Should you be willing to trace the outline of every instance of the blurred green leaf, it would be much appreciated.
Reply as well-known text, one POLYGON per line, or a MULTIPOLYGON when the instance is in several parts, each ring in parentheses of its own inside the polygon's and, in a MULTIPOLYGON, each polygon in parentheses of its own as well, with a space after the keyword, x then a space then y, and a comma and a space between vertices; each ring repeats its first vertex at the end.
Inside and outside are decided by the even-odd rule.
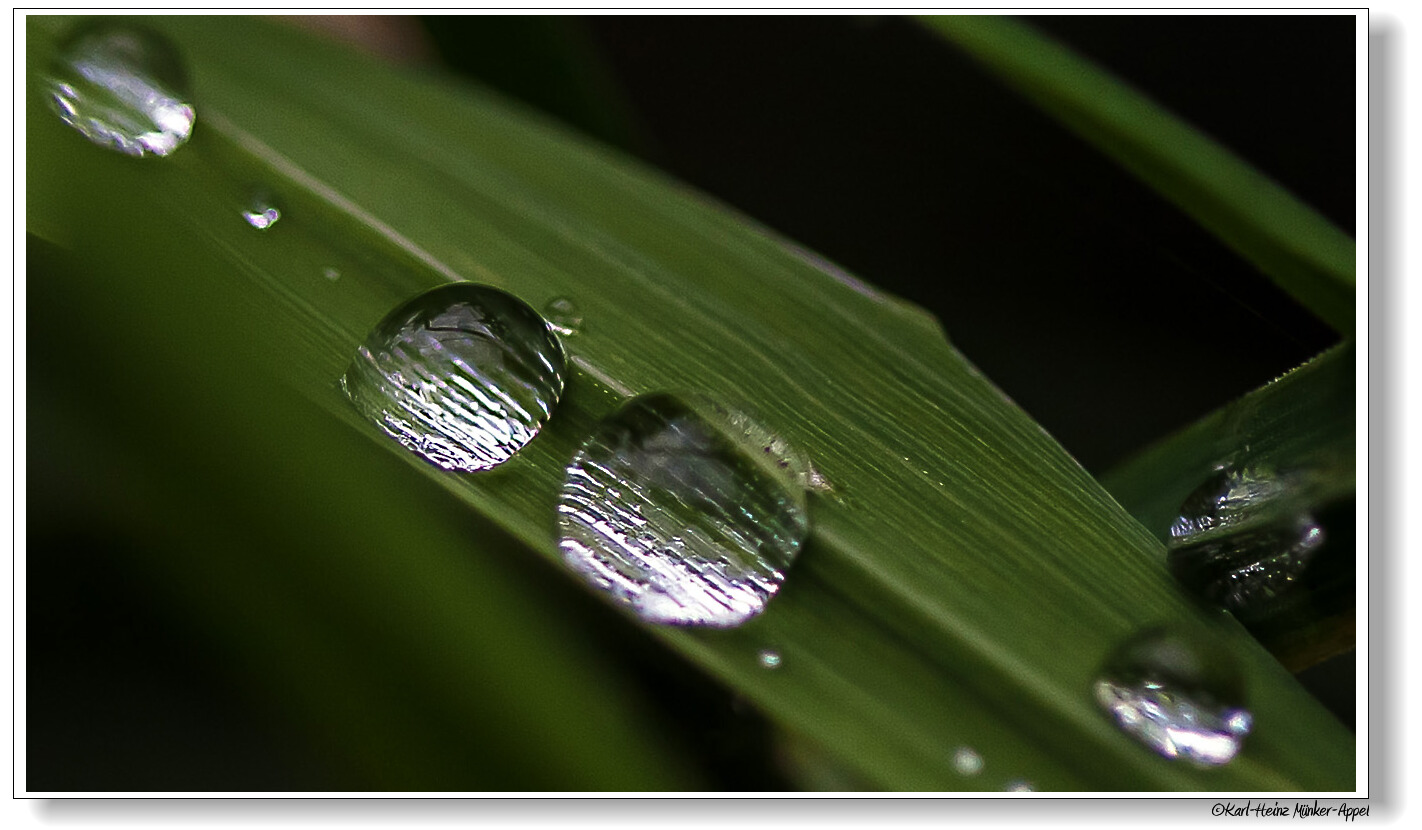
POLYGON ((176 515, 208 515, 221 538, 194 564, 199 526, 176 523, 178 542, 152 563, 261 665, 283 668, 274 685, 302 689, 296 701, 351 751, 363 753, 379 789, 439 787, 458 753, 431 723, 448 722, 451 736, 496 729, 532 780, 556 780, 555 788, 679 786, 656 746, 657 722, 677 701, 648 710, 555 606, 568 581, 513 590, 483 565, 516 552, 558 566, 553 514, 565 464, 599 418, 632 393, 693 390, 749 411, 809 455, 834 490, 811 498, 812 537, 768 612, 736 630, 643 629, 877 788, 918 790, 997 789, 1025 780, 1040 790, 1352 790, 1354 739, 1241 629, 1197 610, 1158 566, 1160 543, 952 348, 928 315, 819 265, 752 223, 620 157, 474 91, 437 78, 411 76, 259 20, 192 17, 157 21, 190 60, 200 110, 194 140, 168 160, 131 160, 95 148, 45 111, 41 72, 61 23, 30 18, 28 123, 29 226, 75 265, 32 274, 31 352, 43 356, 38 322, 56 308, 88 347, 39 365, 75 386, 106 390, 87 414, 118 435, 139 427, 137 466, 161 481, 135 501, 157 527, 176 515), (416 292, 457 278, 497 285, 534 305, 569 296, 585 311, 585 332, 565 341, 577 371, 550 425, 512 462, 482 475, 451 476, 417 460, 354 415, 334 386, 360 339, 393 306, 416 292), (1207 628, 1245 664, 1257 724, 1242 756, 1222 769, 1189 769, 1155 756, 1113 727, 1088 694, 1101 660, 1125 637, 1160 622, 1207 628), (278 225, 258 233, 238 217, 255 190, 271 194, 284 212, 278 225), (331 591, 316 620, 254 619, 259 599, 292 616, 312 592, 331 591), (440 708, 423 726, 380 722, 380 711, 422 711, 426 700, 440 708), (952 759, 963 746, 981 753, 982 773, 963 775, 952 759), (755 657, 768 646, 784 659, 770 672, 755 657), (312 650, 331 655, 336 669, 297 657, 312 650), (390 754, 413 760, 394 771, 374 763, 390 754))

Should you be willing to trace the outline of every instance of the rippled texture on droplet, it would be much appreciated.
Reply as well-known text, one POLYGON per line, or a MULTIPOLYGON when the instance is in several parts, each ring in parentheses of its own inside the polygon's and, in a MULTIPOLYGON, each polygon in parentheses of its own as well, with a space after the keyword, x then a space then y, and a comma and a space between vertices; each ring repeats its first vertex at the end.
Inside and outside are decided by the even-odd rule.
POLYGON ((1230 654, 1205 642, 1155 628, 1129 640, 1108 659, 1093 690, 1096 701, 1124 731, 1165 758, 1183 760, 1202 767, 1223 765, 1235 758, 1252 726, 1252 717, 1244 707, 1243 678, 1230 654))
POLYGON ((346 392, 361 413, 410 450, 445 470, 469 472, 485 470, 504 462, 535 437, 550 416, 563 391, 566 360, 562 346, 539 315, 518 298, 492 287, 458 282, 421 294, 387 315, 363 343, 341 382, 346 392))
POLYGON ((652 394, 634 399, 601 423, 568 466, 558 510, 559 545, 566 564, 647 622, 731 628, 759 614, 780 587, 808 532, 804 490, 790 470, 802 465, 765 451, 765 442, 746 443, 746 434, 769 435, 760 428, 748 430, 749 418, 713 403, 652 394))
POLYGON ((150 30, 131 26, 106 23, 84 26, 65 41, 51 67, 50 88, 51 106, 61 119, 94 143, 131 156, 168 156, 189 139, 196 115, 187 99, 185 74, 177 51, 166 38, 150 30))
POLYGON ((543 315, 557 332, 565 336, 571 336, 581 332, 583 325, 583 314, 576 304, 572 300, 565 297, 558 297, 548 302, 543 310, 543 315))

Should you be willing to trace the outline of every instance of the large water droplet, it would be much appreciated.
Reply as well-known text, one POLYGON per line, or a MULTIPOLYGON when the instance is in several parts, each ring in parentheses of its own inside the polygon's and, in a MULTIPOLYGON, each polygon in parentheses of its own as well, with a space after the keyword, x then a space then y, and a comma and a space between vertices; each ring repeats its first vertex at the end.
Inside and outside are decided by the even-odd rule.
POLYGON ((177 51, 165 37, 144 28, 107 23, 82 26, 63 43, 51 67, 50 89, 51 105, 60 118, 94 143, 133 156, 167 156, 188 140, 195 121, 194 108, 187 102, 185 73, 177 51))
POLYGON ((343 388, 361 413, 410 450, 445 470, 470 472, 488 469, 506 461, 533 438, 550 416, 563 391, 566 360, 562 346, 538 314, 517 298, 493 287, 458 282, 421 294, 394 310, 379 323, 364 342, 342 380, 343 388))
POLYGON ((560 547, 566 564, 649 623, 727 627, 738 625, 760 613, 779 588, 808 531, 804 489, 795 471, 808 468, 797 456, 777 454, 789 448, 760 439, 771 434, 745 416, 710 402, 659 395, 636 397, 602 423, 568 465, 559 508, 560 547))
POLYGON ((1252 718, 1244 706, 1243 679, 1231 655, 1203 641, 1152 628, 1127 641, 1106 662, 1094 687, 1095 699, 1122 729, 1165 758, 1182 759, 1202 767, 1223 765, 1235 757, 1252 726, 1252 718))

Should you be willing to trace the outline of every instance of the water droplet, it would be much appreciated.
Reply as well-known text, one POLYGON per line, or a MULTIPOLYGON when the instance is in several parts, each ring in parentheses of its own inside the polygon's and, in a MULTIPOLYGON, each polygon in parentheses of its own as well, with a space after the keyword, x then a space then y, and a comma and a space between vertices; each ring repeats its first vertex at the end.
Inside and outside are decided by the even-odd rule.
POLYGON ((1035 788, 1030 782, 1022 780, 1015 780, 1008 783, 1004 786, 1004 791, 1013 792, 1036 792, 1035 788))
POLYGON ((763 668, 772 669, 776 669, 782 664, 782 656, 777 652, 771 649, 763 649, 758 654, 758 661, 763 668))
POLYGON ((583 324, 583 316, 581 311, 573 301, 565 297, 558 297, 548 302, 543 309, 543 313, 549 324, 555 331, 564 336, 572 336, 581 332, 583 324))
POLYGON ((1235 757, 1252 726, 1252 718, 1244 706, 1243 677, 1231 655, 1205 641, 1152 628, 1124 643, 1107 661, 1094 688, 1095 699, 1122 729, 1165 758, 1182 759, 1201 767, 1223 765, 1235 757))
POLYGON ((979 774, 984 767, 984 761, 980 754, 968 747, 958 747, 955 752, 952 761, 955 771, 964 776, 971 776, 979 774))
POLYGON ((341 275, 340 271, 333 267, 324 267, 322 273, 323 277, 330 281, 336 281, 340 279, 341 275))
POLYGON ((779 456, 763 452, 763 443, 746 441, 747 434, 769 435, 745 416, 713 402, 651 394, 631 400, 601 424, 568 465, 559 508, 560 547, 565 563, 649 623, 734 627, 759 614, 779 588, 809 531, 804 491, 792 470, 778 465, 779 456))
POLYGON ((1260 505, 1278 496, 1284 489, 1284 481, 1270 472, 1256 468, 1235 469, 1220 466, 1211 477, 1187 497, 1180 508, 1179 515, 1170 528, 1170 537, 1175 540, 1187 540, 1201 533, 1239 525, 1255 513, 1260 505))
POLYGON ((379 323, 364 342, 342 380, 343 389, 363 415, 410 450, 445 470, 470 472, 488 469, 504 462, 533 439, 550 416, 564 389, 565 356, 561 345, 536 312, 516 297, 491 287, 458 282, 423 293, 395 309, 379 323))
POLYGON ((1310 513, 1290 506, 1289 482, 1283 477, 1253 469, 1236 470, 1224 468, 1185 499, 1171 530, 1166 564, 1174 577, 1188 590, 1207 601, 1225 608, 1247 625, 1274 614, 1291 599, 1303 595, 1299 580, 1310 567, 1325 540, 1325 533, 1310 513))
MULTIPOLYGON (((257 229, 264 230, 269 228, 281 219, 280 209, 265 203, 254 204, 250 209, 242 211, 242 217, 248 224, 257 229)), ((330 271, 335 269, 326 269, 330 271)))
POLYGON ((193 107, 187 102, 185 73, 177 51, 166 38, 145 28, 100 22, 83 26, 64 41, 51 67, 50 88, 51 106, 61 119, 94 143, 131 156, 167 156, 188 140, 196 118, 193 107))

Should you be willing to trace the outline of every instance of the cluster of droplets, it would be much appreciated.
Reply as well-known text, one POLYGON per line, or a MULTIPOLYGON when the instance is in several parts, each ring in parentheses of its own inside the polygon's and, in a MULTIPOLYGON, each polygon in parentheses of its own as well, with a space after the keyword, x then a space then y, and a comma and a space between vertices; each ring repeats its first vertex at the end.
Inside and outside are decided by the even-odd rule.
MULTIPOLYGON (((777 591, 809 532, 804 493, 810 467, 777 436, 743 414, 699 397, 658 394, 635 398, 601 421, 567 465, 557 515, 560 552, 569 569, 644 620, 658 624, 732 627, 760 613, 777 591)), ((342 379, 343 390, 361 414, 416 455, 447 471, 476 472, 499 466, 532 441, 551 416, 564 390, 567 358, 553 326, 518 298, 489 286, 457 282, 422 294, 397 307, 373 328, 342 379)), ((766 653, 760 659, 769 669, 779 664, 779 656, 766 653)))
MULTIPOLYGON (((829 489, 823 478, 779 436, 743 414, 706 399, 659 394, 636 397, 599 423, 566 466, 557 513, 559 548, 566 566, 645 621, 659 624, 736 627, 762 612, 778 590, 809 532, 805 492, 829 489)), ((479 472, 504 464, 538 435, 564 393, 567 358, 559 338, 583 331, 583 313, 568 297, 553 298, 540 314, 512 294, 487 286, 459 282, 423 293, 397 307, 373 328, 340 383, 358 412, 411 452, 446 471, 479 472)), ((1214 767, 1234 758, 1253 724, 1232 659, 1180 636, 1153 629, 1127 641, 1106 661, 1092 690, 1096 701, 1120 728, 1162 756, 1214 767)), ((1241 615, 1287 591, 1324 539, 1322 530, 1306 512, 1260 521, 1259 515, 1287 489, 1282 479, 1253 469, 1222 469, 1186 500, 1171 530, 1169 568, 1187 587, 1241 615)), ((60 118, 94 143, 131 156, 168 156, 189 139, 196 117, 176 53, 165 39, 142 28, 102 24, 81 28, 66 40, 50 70, 50 101, 60 118)), ((272 228, 283 214, 269 199, 259 199, 240 212, 243 220, 258 231, 272 228)), ((967 746, 955 748, 950 763, 959 776, 974 777, 984 769, 983 756, 967 746)), ((769 647, 755 656, 762 669, 779 669, 783 656, 769 647)), ((1035 789, 1027 780, 1013 780, 1004 789, 1023 792, 1035 789)), ((326 280, 340 279, 336 268, 325 269, 326 280)))

